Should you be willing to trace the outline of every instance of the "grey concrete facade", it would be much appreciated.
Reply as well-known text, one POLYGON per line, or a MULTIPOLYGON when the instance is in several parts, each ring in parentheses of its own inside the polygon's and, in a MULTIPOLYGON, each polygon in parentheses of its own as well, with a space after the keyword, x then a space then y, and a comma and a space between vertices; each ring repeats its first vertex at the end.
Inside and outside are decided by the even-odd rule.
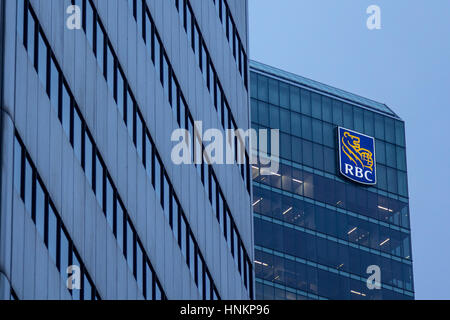
MULTIPOLYGON (((14 186, 14 133, 18 132, 40 176, 102 299, 140 299, 144 298, 87 180, 80 164, 23 45, 17 20, 18 0, 4 0, 4 58, 1 71, 3 89, 1 135, 0 254, 0 299, 9 299, 12 288, 19 299, 72 299, 62 276, 50 258, 46 247, 14 186)), ((66 8, 71 5, 71 0, 29 0, 96 144, 157 276, 168 299, 202 299, 157 197, 119 113, 113 96, 97 64, 95 56, 83 30, 69 30, 66 26, 66 8)), ((93 0, 95 5, 148 128, 177 195, 221 299, 248 299, 250 294, 243 281, 204 188, 193 165, 175 166, 171 159, 171 133, 178 125, 157 75, 126 0, 93 0)), ((203 121, 204 128, 221 128, 218 116, 179 19, 179 15, 173 1, 161 0, 145 0, 153 18, 194 119, 203 121)), ((250 127, 249 96, 237 67, 212 0, 189 0, 195 15, 238 127, 246 130, 250 127)), ((253 225, 251 199, 236 165, 214 165, 214 170, 249 257, 253 261, 253 225)), ((247 0, 226 0, 248 55, 247 0)))

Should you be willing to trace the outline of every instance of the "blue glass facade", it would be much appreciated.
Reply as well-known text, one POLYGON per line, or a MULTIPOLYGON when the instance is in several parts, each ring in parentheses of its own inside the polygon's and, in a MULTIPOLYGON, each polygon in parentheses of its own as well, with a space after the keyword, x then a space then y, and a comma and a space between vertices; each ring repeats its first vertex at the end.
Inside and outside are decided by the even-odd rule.
POLYGON ((252 61, 251 65, 251 103, 252 127, 256 129, 272 128, 280 130, 280 171, 269 175, 262 175, 258 165, 253 166, 253 207, 254 211, 256 299, 414 299, 409 215, 404 122, 385 105, 297 76, 252 61), (344 127, 375 138, 377 185, 369 187, 354 183, 339 175, 337 137, 337 126, 344 127), (374 265, 380 267, 381 289, 368 289, 367 282, 369 275, 367 268, 374 265))

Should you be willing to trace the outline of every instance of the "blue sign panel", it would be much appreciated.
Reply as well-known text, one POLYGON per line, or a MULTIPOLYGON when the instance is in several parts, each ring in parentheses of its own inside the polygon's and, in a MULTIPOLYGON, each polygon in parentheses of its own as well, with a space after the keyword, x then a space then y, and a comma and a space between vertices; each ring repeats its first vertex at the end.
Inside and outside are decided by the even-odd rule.
POLYGON ((338 131, 339 159, 340 173, 347 178, 359 183, 367 185, 372 185, 376 184, 376 170, 375 147, 375 143, 374 138, 339 126, 338 131))

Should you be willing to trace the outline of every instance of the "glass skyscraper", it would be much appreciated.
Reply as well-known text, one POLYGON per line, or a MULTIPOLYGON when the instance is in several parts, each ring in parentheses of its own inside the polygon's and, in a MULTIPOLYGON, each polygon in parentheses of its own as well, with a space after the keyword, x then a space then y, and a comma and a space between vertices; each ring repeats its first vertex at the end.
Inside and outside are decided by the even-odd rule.
POLYGON ((252 166, 253 184, 253 201, 255 236, 255 265, 256 299, 414 299, 414 294, 409 216, 404 122, 386 105, 256 62, 250 62, 251 106, 252 127, 256 129, 272 128, 280 130, 280 170, 264 176, 259 165, 252 166), (339 175, 337 127, 343 127, 375 138, 377 183, 373 186, 365 186, 353 182, 339 175), (367 285, 367 281, 377 268, 382 287, 377 289, 367 285))
MULTIPOLYGON (((198 138, 194 124, 201 120, 205 129, 250 128, 248 80, 248 45, 247 0, 0 0, 1 171, 0 179, 0 299, 65 299, 88 300, 107 299, 188 300, 253 299, 253 233, 249 149, 244 152, 245 163, 221 166, 207 162, 179 165, 172 161, 172 132, 182 128, 191 139, 198 138)), ((195 151, 204 145, 195 144, 195 151)))

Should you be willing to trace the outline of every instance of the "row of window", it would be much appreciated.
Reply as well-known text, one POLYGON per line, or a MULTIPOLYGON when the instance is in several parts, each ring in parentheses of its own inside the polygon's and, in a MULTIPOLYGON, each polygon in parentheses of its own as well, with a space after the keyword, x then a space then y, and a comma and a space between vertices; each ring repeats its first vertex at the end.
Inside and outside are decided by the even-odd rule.
MULTIPOLYGON (((189 130, 191 138, 190 141, 194 141, 194 120, 190 113, 182 92, 170 63, 167 55, 149 10, 144 0, 128 0, 129 5, 143 38, 151 53, 152 61, 156 67, 156 72, 160 74, 160 80, 167 98, 179 125, 183 128, 189 130)), ((194 19, 186 1, 184 1, 184 6, 180 8, 179 12, 188 17, 192 28, 184 29, 193 31, 190 37, 192 44, 192 48, 196 54, 199 65, 210 93, 221 123, 224 129, 232 128, 236 131, 238 128, 226 98, 203 40, 199 31, 198 25, 193 23, 194 19), (187 9, 182 12, 182 8, 187 9)), ((248 193, 250 194, 249 157, 245 147, 245 140, 237 133, 233 143, 235 159, 240 168, 240 172, 248 193)), ((191 157, 195 155, 194 142, 191 145, 191 157)))
MULTIPOLYGON (((255 249, 255 260, 259 262, 254 265, 257 273, 257 277, 279 284, 285 285, 288 287, 308 292, 312 292, 333 299, 339 299, 338 289, 334 283, 330 283, 320 282, 321 275, 323 280, 328 278, 339 277, 343 283, 348 282, 350 279, 355 280, 362 284, 367 284, 367 277, 362 277, 343 271, 342 268, 334 268, 319 264, 316 264, 304 259, 294 257, 283 254, 278 255, 278 252, 257 246, 255 249), (316 282, 318 272, 319 273, 319 286, 316 282)), ((381 278, 381 282, 383 290, 396 291, 402 291, 400 288, 394 287, 385 283, 385 279, 381 278)), ((341 299, 346 296, 351 291, 341 291, 341 299)), ((371 291, 379 291, 377 290, 368 290, 371 291)), ((380 273, 383 274, 383 269, 380 273)), ((361 287, 358 284, 357 288, 361 287)), ((348 286, 344 286, 342 289, 348 286)))
MULTIPOLYGON (((243 76, 245 86, 248 90, 247 56, 245 50, 235 24, 230 10, 226 1, 227 0, 213 0, 221 23, 222 23, 226 37, 229 43, 235 59, 239 69, 240 74, 243 76)), ((177 2, 182 0, 174 0, 177 2)))
MULTIPOLYGON (((171 203, 169 197, 176 197, 175 193, 152 140, 148 129, 119 63, 105 32, 99 17, 91 1, 85 0, 77 4, 82 6, 84 16, 92 16, 93 29, 92 34, 94 34, 93 43, 94 48, 98 48, 98 34, 103 43, 100 47, 105 49, 99 53, 98 49, 93 49, 99 61, 105 61, 99 63, 107 82, 113 93, 121 114, 148 174, 157 192, 161 197, 161 204, 167 211, 169 207, 164 203, 171 203)), ((234 257, 247 289, 252 294, 253 290, 251 264, 223 195, 211 166, 204 163, 197 165, 199 176, 208 194, 213 208, 218 212, 224 208, 227 216, 222 218, 222 212, 216 214, 219 222, 228 220, 228 224, 222 223, 225 236, 229 244, 231 252, 234 257)), ((161 64, 161 82, 168 81, 164 87, 172 89, 165 91, 180 124, 185 123, 185 128, 189 131, 191 141, 198 138, 194 131, 193 121, 162 46, 161 41, 147 7, 144 22, 145 23, 144 32, 144 40, 148 43, 152 43, 152 55, 155 65, 161 64), (160 52, 161 56, 155 58, 155 52, 160 52)), ((248 191, 250 184, 250 171, 247 158, 246 165, 241 166, 241 173, 245 171, 248 191)), ((184 241, 183 237, 177 237, 181 233, 174 229, 174 233, 179 241, 184 241)), ((196 144, 192 143, 191 155, 197 154, 195 148, 196 144)), ((84 26, 85 30, 91 30, 88 26, 91 20, 90 18, 84 26)), ((134 4, 143 4, 140 0, 134 4)), ((194 252, 200 252, 197 248, 194 252)), ((180 221, 187 221, 185 218, 180 221)))
MULTIPOLYGON (((235 127, 233 128, 237 129, 236 123, 232 115, 231 110, 225 96, 213 63, 200 29, 188 0, 175 0, 177 9, 180 15, 180 18, 188 37, 188 41, 191 43, 191 47, 194 52, 199 67, 209 92, 210 92, 213 103, 218 113, 220 121, 224 129, 235 127)), ((243 48, 238 49, 241 53, 239 57, 239 70, 242 75, 242 68, 247 71, 247 59, 243 50, 243 48)), ((247 72, 244 70, 245 80, 247 82, 247 72)))
MULTIPOLYGON (((316 119, 306 115, 291 111, 253 99, 251 100, 252 112, 252 121, 254 125, 258 124, 267 127, 280 129, 281 136, 291 135, 311 141, 316 145, 324 145, 335 150, 337 143, 337 131, 335 125, 316 119)), ((379 139, 375 139, 376 145, 376 157, 377 163, 386 165, 395 169, 406 171, 406 153, 405 148, 398 145, 392 144, 379 139)), ((287 147, 285 143, 281 143, 281 150, 283 153, 283 146, 287 147)), ((353 126, 348 127, 353 129, 353 126)))
MULTIPOLYGON (((342 126, 368 135, 405 148, 405 143, 404 122, 355 106, 340 101, 317 93, 270 78, 251 72, 251 98, 290 110, 292 114, 299 113, 324 121, 335 126, 342 126)), ((256 115, 252 112, 252 118, 256 121, 256 115)), ((266 112, 262 112, 259 117, 264 117, 266 112)))
POLYGON ((385 288, 388 286, 382 286, 381 290, 369 290, 365 281, 352 278, 343 277, 335 272, 330 272, 310 266, 284 260, 274 256, 276 264, 257 267, 256 290, 257 299, 264 300, 307 300, 311 299, 360 300, 406 300, 413 299, 414 294, 398 289, 392 290, 385 288), (276 281, 271 281, 276 278, 276 281))
POLYGON ((345 183, 338 180, 326 177, 293 167, 281 163, 279 173, 267 175, 266 170, 253 165, 254 182, 263 185, 269 186, 277 190, 282 190, 291 193, 293 197, 302 196, 337 208, 346 210, 387 223, 406 228, 409 228, 408 204, 404 202, 372 192, 364 188, 359 187, 351 183, 345 183))
MULTIPOLYGON (((335 175, 339 173, 336 149, 325 146, 284 133, 280 133, 279 141, 280 149, 280 159, 290 161, 299 164, 335 175)), ((376 188, 404 197, 408 197, 407 172, 386 166, 377 161, 376 170, 377 182, 376 186, 371 188, 376 188)), ((266 128, 256 125, 252 125, 256 129, 266 129, 266 128)), ((380 155, 383 155, 383 149, 380 149, 380 155)), ((402 155, 404 156, 403 151, 399 154, 402 155)), ((269 144, 271 142, 269 138, 269 144)))
POLYGON ((302 227, 368 247, 377 250, 408 259, 411 259, 410 234, 401 232, 388 227, 345 214, 339 211, 310 203, 304 200, 297 199, 261 188, 254 187, 254 197, 258 202, 253 206, 254 212, 263 215, 298 226, 302 227))
POLYGON ((63 284, 65 284, 69 276, 67 272, 69 266, 79 266, 81 273, 80 289, 69 290, 74 300, 99 300, 100 297, 76 248, 66 229, 60 216, 56 210, 54 205, 34 165, 17 132, 16 131, 14 147, 14 185, 16 190, 24 202, 26 210, 31 216, 36 226, 38 233, 45 244, 53 261, 60 272, 63 284))
MULTIPOLYGON (((314 203, 324 207, 332 207, 340 212, 372 223, 384 225, 394 230, 398 230, 409 234, 408 225, 408 203, 391 198, 359 188, 350 183, 346 184, 334 179, 328 179, 322 176, 298 169, 284 164, 280 164, 280 175, 260 175, 259 167, 253 166, 254 178, 254 188, 260 186, 264 189, 273 191, 280 195, 285 194, 292 198, 301 200, 306 199, 307 202, 314 203)), ((254 193, 254 199, 258 200, 254 193)))
POLYGON ((335 269, 354 274, 367 279, 367 275, 366 271, 368 266, 373 265, 379 266, 382 271, 383 283, 408 290, 412 290, 412 267, 411 263, 404 263, 391 255, 384 253, 381 254, 375 250, 371 250, 365 247, 332 237, 323 235, 300 227, 293 228, 291 225, 279 223, 275 220, 262 216, 256 214, 254 219, 255 235, 255 246, 259 246, 277 251, 280 253, 314 262, 335 269), (265 236, 268 234, 272 235, 269 237, 265 236))
POLYGON ((164 299, 165 295, 151 265, 148 257, 126 211, 98 150, 83 118, 52 52, 43 32, 29 3, 25 0, 25 13, 24 20, 25 30, 23 39, 28 52, 34 52, 30 59, 35 62, 35 67, 61 123, 68 137, 78 159, 105 215, 123 253, 146 299, 164 299), (36 64, 41 56, 45 57, 44 62, 36 64), (34 45, 39 38, 39 46, 34 45))

